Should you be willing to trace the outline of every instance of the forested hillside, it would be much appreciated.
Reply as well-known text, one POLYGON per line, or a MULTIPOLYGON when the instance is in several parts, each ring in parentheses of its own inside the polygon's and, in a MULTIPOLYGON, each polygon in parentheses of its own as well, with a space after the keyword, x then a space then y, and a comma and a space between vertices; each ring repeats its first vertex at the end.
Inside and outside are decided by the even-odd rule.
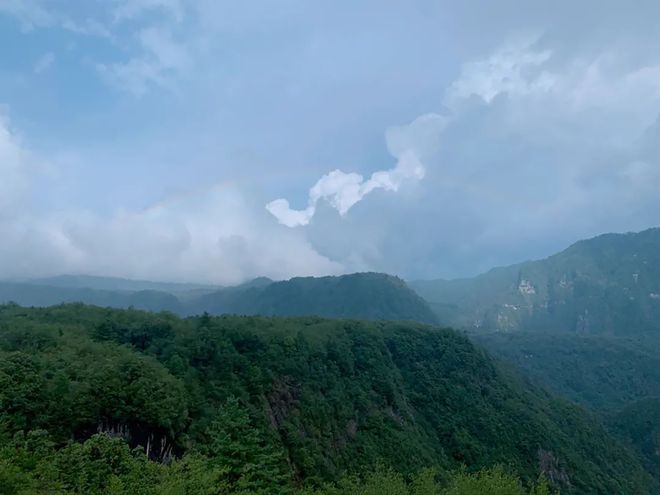
MULTIPOLYGON (((556 398, 503 370, 462 335, 417 324, 328 320, 318 318, 200 317, 182 320, 172 315, 68 305, 35 310, 9 305, 0 308, 0 485, 6 494, 28 486, 35 493, 141 493, 284 493, 342 479, 346 474, 376 472, 386 473, 363 481, 366 485, 418 474, 414 484, 393 493, 406 493, 430 481, 421 469, 435 467, 442 493, 476 493, 484 483, 518 483, 495 470, 463 478, 446 474, 464 464, 470 472, 502 464, 529 485, 542 472, 564 493, 651 493, 651 481, 630 451, 607 434, 598 421, 579 408, 556 398), (206 491, 184 488, 186 484, 216 487, 206 491)), ((340 482, 345 488, 355 481, 345 479, 340 482)), ((523 493, 511 490, 492 493, 523 493)))
POLYGON ((328 317, 379 320, 406 320, 430 323, 436 322, 435 316, 425 301, 411 289, 400 278, 378 273, 358 273, 349 275, 339 276, 294 278, 287 281, 257 284, 250 284, 222 290, 202 296, 188 305, 187 311, 193 315, 206 311, 212 314, 232 313, 237 314, 295 316, 315 315, 328 317))
POLYGON ((579 242, 560 253, 543 260, 527 262, 507 267, 497 268, 475 278, 447 281, 441 280, 411 282, 412 287, 432 305, 443 324, 478 332, 491 331, 513 331, 570 332, 581 334, 631 335, 660 331, 660 229, 650 229, 639 233, 621 234, 608 234, 579 242))
POLYGON ((616 413, 631 403, 644 398, 660 396, 660 338, 651 337, 639 338, 618 338, 601 336, 551 335, 533 332, 522 332, 509 334, 498 333, 475 336, 477 341, 498 357, 522 370, 525 374, 559 394, 591 409, 600 414, 610 415, 616 413))
POLYGON ((656 479, 660 479, 660 396, 641 400, 631 404, 610 420, 611 427, 637 450, 646 468, 656 479))
POLYGON ((648 471, 660 481, 660 337, 648 335, 632 338, 515 332, 508 334, 499 333, 475 336, 478 342, 504 361, 513 365, 535 381, 560 395, 585 406, 601 417, 613 434, 636 450, 648 471))

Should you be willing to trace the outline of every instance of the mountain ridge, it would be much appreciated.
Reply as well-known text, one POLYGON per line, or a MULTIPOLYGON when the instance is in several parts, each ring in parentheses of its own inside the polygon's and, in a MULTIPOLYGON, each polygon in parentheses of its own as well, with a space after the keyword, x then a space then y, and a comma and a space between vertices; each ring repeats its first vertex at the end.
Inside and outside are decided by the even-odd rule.
POLYGON ((167 287, 158 282, 130 281, 122 279, 69 276, 58 277, 59 285, 52 286, 31 282, 0 282, 0 302, 14 302, 26 306, 49 306, 64 303, 80 302, 105 307, 124 308, 131 307, 153 311, 168 311, 184 316, 206 313, 214 315, 227 314, 299 316, 312 315, 329 317, 377 320, 409 320, 427 323, 437 323, 436 317, 426 302, 401 279, 390 275, 371 272, 321 277, 297 277, 284 281, 274 281, 265 277, 260 277, 236 286, 222 288, 198 287, 191 285, 173 285, 180 290, 170 292, 162 290, 146 289, 142 287, 167 287), (124 290, 109 290, 99 287, 121 286, 124 290), (125 290, 128 286, 140 287, 142 290, 125 290), (90 281, 96 283, 96 288, 89 288, 90 281))
POLYGON ((519 331, 523 329, 543 331, 563 331, 588 334, 594 333, 617 334, 625 330, 640 333, 660 330, 660 228, 651 228, 638 233, 606 234, 577 242, 560 252, 543 259, 496 268, 472 278, 448 280, 414 281, 409 285, 433 306, 442 324, 474 331, 519 331))

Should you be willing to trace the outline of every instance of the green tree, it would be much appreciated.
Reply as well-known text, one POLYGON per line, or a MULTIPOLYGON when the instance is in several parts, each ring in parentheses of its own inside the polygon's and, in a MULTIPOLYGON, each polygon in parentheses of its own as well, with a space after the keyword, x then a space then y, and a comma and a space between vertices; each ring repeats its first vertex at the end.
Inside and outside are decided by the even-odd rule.
POLYGON ((485 469, 476 473, 469 473, 463 470, 456 473, 451 479, 447 487, 442 491, 442 495, 549 495, 549 488, 547 483, 544 478, 540 479, 538 484, 531 487, 528 492, 523 486, 518 477, 508 473, 500 466, 485 469))
POLYGON ((258 427, 254 425, 246 408, 241 405, 237 398, 231 396, 221 408, 216 418, 206 431, 208 441, 205 453, 211 458, 214 465, 224 470, 231 488, 239 493, 282 494, 291 490, 291 477, 286 468, 286 461, 282 451, 275 446, 258 427))

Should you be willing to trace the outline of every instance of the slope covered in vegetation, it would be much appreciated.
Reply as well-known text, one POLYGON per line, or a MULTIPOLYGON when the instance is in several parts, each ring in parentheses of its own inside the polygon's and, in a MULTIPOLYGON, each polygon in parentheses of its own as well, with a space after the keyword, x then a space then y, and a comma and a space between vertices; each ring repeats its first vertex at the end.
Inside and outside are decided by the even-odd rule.
POLYGON ((610 421, 612 428, 636 449, 642 459, 646 468, 656 479, 660 479, 660 396, 637 401, 625 408, 610 421))
POLYGON ((405 320, 432 323, 436 322, 436 317, 425 301, 411 289, 400 278, 378 273, 357 273, 352 275, 320 277, 303 277, 277 282, 256 285, 252 284, 222 290, 202 296, 188 306, 188 312, 192 314, 200 314, 205 311, 214 314, 232 313, 237 314, 289 316, 305 316, 312 315, 339 318, 350 318, 376 320, 405 320))
POLYGON ((584 336, 561 334, 547 334, 535 332, 521 332, 512 334, 498 333, 475 336, 476 340, 495 355, 522 370, 526 375, 561 395, 604 415, 614 414, 633 402, 646 398, 660 396, 660 339, 651 336, 632 338, 620 338, 601 336, 584 336))
POLYGON ((285 493, 293 487, 336 481, 346 474, 367 472, 381 463, 406 476, 431 465, 444 473, 464 465, 472 471, 503 463, 529 483, 542 471, 565 493, 649 493, 651 482, 636 459, 588 414, 501 370, 487 355, 457 333, 409 323, 359 322, 313 318, 203 317, 182 320, 172 315, 103 309, 74 305, 32 310, 10 305, 0 308, 0 437, 3 444, 0 479, 29 473, 35 479, 73 489, 81 478, 65 467, 80 465, 75 472, 86 473, 90 462, 113 469, 132 454, 121 445, 140 448, 147 454, 134 462, 144 463, 144 478, 161 468, 159 462, 177 459, 168 469, 205 473, 230 490, 251 490, 261 493, 285 493), (53 462, 34 461, 42 455, 53 462), (108 444, 113 437, 121 442, 108 444))
POLYGON ((660 229, 650 229, 639 233, 603 235, 576 243, 564 251, 548 258, 495 269, 474 278, 448 281, 443 280, 411 282, 412 287, 433 306, 443 324, 475 331, 514 331, 569 332, 583 334, 636 335, 660 330, 660 229))

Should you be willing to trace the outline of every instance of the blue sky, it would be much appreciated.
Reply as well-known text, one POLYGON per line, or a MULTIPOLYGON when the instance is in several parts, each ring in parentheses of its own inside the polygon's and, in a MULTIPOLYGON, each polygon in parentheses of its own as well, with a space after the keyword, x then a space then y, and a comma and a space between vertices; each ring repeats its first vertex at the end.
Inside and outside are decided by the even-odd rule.
POLYGON ((387 271, 409 278, 455 277, 474 274, 496 265, 545 256, 578 239, 608 231, 637 230, 656 225, 660 212, 660 123, 660 59, 657 3, 643 0, 632 5, 611 0, 576 2, 469 1, 315 2, 293 0, 252 2, 193 0, 0 0, 0 236, 0 278, 82 273, 158 279, 232 283, 263 274, 276 278, 367 270, 387 271))

